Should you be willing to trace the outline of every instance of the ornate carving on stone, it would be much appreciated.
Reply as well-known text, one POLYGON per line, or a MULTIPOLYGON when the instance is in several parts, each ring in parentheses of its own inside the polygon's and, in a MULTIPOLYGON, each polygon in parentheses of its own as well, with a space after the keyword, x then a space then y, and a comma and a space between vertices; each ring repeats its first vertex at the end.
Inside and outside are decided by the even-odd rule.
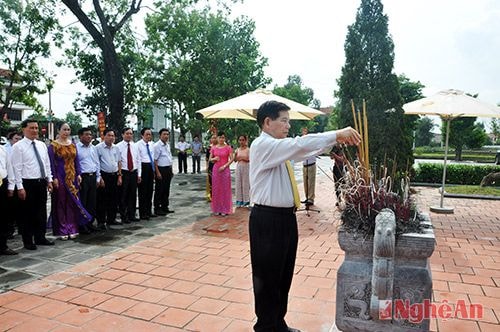
POLYGON ((345 301, 344 303, 346 316, 354 317, 366 320, 370 319, 370 315, 368 313, 368 297, 369 291, 366 290, 368 284, 355 284, 353 283, 347 286, 345 296, 345 301))
POLYGON ((379 313, 379 301, 384 300, 392 300, 393 296, 394 270, 395 238, 396 221, 394 213, 389 209, 383 209, 377 216, 375 220, 375 229, 373 245, 373 254, 372 277, 371 282, 372 286, 372 290, 370 302, 370 314, 373 319, 378 319, 379 313))

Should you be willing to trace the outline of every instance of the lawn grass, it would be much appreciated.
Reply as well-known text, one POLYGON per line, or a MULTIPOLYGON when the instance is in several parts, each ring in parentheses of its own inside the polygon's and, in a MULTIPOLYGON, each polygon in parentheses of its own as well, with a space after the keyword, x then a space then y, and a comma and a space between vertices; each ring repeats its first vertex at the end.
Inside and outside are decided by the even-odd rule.
POLYGON ((466 194, 477 195, 496 196, 500 197, 500 187, 483 187, 471 185, 460 185, 458 186, 448 186, 446 187, 446 191, 447 193, 456 194, 466 194))

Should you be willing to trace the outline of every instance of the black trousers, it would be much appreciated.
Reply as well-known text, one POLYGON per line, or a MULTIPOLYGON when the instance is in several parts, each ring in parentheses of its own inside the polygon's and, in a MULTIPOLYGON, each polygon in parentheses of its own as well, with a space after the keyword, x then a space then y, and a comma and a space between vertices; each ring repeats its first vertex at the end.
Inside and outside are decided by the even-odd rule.
MULTIPOLYGON (((6 178, 2 180, 3 182, 0 188, 0 211, 3 211, 6 215, 9 210, 10 212, 7 194, 8 179, 6 178)), ((8 248, 7 243, 7 239, 9 235, 9 225, 8 220, 4 219, 0 221, 0 250, 4 250, 8 248)))
MULTIPOLYGON (((16 225, 19 225, 19 217, 18 213, 19 209, 19 200, 18 196, 17 189, 15 189, 12 197, 7 197, 7 205, 6 209, 0 210, 1 211, 5 211, 6 224, 8 236, 14 235, 16 227, 16 225)), ((7 180, 5 178, 4 183, 5 185, 7 180)))
POLYGON ((80 199, 83 206, 92 216, 94 220, 95 216, 96 218, 97 211, 96 209, 97 191, 96 174, 94 173, 88 174, 90 173, 81 173, 82 181, 80 187, 80 199))
POLYGON ((179 152, 178 155, 178 165, 179 173, 183 173, 181 172, 187 173, 187 153, 183 152, 179 152))
POLYGON ((201 155, 192 155, 192 172, 195 173, 197 172, 200 173, 201 163, 201 155))
POLYGON ((141 163, 142 170, 141 181, 138 185, 139 203, 139 213, 141 217, 145 216, 146 217, 152 215, 152 204, 154 181, 154 173, 150 163, 141 163))
POLYGON ((136 205, 137 201, 137 171, 127 171, 122 169, 122 184, 120 194, 120 199, 119 208, 122 222, 130 219, 135 218, 136 205))
POLYGON ((45 239, 47 224, 47 181, 44 179, 22 179, 23 185, 26 195, 26 200, 19 200, 19 211, 20 215, 19 222, 20 231, 22 235, 24 245, 33 244, 33 237, 35 242, 43 242, 45 239))
POLYGON ((294 208, 275 208, 256 205, 251 210, 249 225, 250 248, 253 284, 257 321, 254 327, 255 331, 281 332, 287 331, 288 327, 284 319, 287 312, 288 295, 293 276, 298 242, 298 229, 294 208))
POLYGON ((166 166, 162 167, 158 167, 161 175, 161 179, 156 178, 155 183, 154 203, 155 211, 161 211, 159 210, 167 211, 169 208, 169 203, 170 187, 173 176, 172 166, 166 166))
POLYGON ((101 224, 107 223, 115 221, 117 213, 118 199, 117 191, 118 189, 117 182, 118 178, 117 173, 111 173, 101 172, 101 176, 104 182, 104 187, 100 187, 96 189, 97 196, 96 211, 96 215, 98 223, 101 224))

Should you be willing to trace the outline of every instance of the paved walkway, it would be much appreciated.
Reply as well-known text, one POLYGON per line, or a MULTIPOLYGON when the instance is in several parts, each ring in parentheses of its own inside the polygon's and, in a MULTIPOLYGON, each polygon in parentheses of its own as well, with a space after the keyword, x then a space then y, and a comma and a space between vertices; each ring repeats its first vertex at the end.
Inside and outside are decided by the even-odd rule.
MULTIPOLYGON (((123 248, 83 262, 16 287, 0 295, 0 330, 25 331, 250 331, 254 320, 247 227, 248 209, 239 209, 229 217, 207 217, 193 223, 195 217, 189 214, 196 209, 185 206, 182 211, 176 206, 176 218, 185 220, 186 224, 171 230, 154 229, 155 235, 139 242, 123 243, 123 248)), ((446 203, 455 207, 455 214, 444 216, 431 214, 436 229, 437 245, 431 261, 435 301, 460 299, 484 305, 484 317, 479 320, 450 319, 446 321, 433 321, 431 329, 442 331, 498 331, 500 314, 500 217, 500 202, 459 199, 446 199, 446 203)), ((287 320, 290 325, 309 332, 327 332, 334 329, 336 272, 343 259, 343 253, 338 247, 336 231, 340 214, 334 209, 333 184, 324 175, 317 178, 317 204, 322 213, 298 214, 300 238, 295 275, 291 291, 287 320)), ((437 189, 417 188, 419 205, 425 210, 438 201, 437 189)), ((197 191, 203 191, 201 177, 197 191)), ((160 224, 169 220, 170 216, 163 221, 151 221, 160 224)))

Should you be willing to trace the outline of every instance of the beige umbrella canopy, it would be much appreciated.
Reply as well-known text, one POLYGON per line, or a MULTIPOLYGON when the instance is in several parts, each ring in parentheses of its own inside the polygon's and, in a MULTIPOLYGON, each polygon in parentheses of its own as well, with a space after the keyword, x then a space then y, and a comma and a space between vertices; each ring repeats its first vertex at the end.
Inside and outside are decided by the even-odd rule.
POLYGON ((202 114, 204 118, 209 119, 227 118, 234 119, 242 119, 255 120, 257 110, 264 102, 272 100, 284 103, 290 107, 289 115, 291 120, 312 120, 315 116, 325 114, 320 111, 301 104, 291 100, 274 94, 268 90, 258 89, 256 90, 200 110, 196 112, 202 114))
POLYGON ((435 95, 408 103, 403 106, 405 114, 432 115, 436 115, 446 119, 447 118, 466 117, 495 117, 500 118, 500 108, 489 104, 467 95, 463 91, 451 89, 439 92, 435 95))
POLYGON ((496 106, 488 104, 470 96, 459 90, 450 89, 439 92, 432 96, 424 98, 403 105, 404 113, 408 115, 433 115, 440 116, 446 124, 446 134, 444 162, 440 206, 430 206, 431 211, 439 213, 453 213, 453 207, 443 207, 445 182, 446 178, 446 169, 448 150, 449 129, 451 120, 460 117, 479 117, 500 118, 500 108, 496 106))

